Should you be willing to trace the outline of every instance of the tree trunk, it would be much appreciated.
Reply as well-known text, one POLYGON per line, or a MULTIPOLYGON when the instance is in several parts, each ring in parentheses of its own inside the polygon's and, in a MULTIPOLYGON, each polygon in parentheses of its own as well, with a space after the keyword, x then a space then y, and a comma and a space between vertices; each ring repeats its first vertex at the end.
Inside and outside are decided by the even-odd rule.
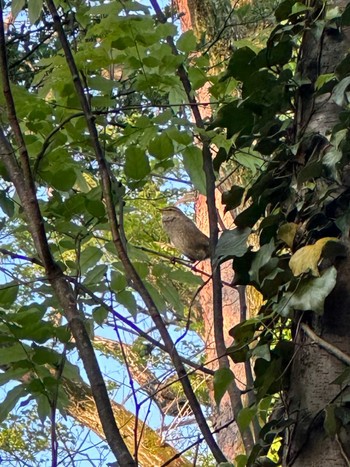
MULTIPOLYGON (((176 0, 175 4, 179 14, 183 31, 193 30, 198 40, 204 42, 210 49, 210 62, 213 70, 217 70, 229 56, 233 40, 243 34, 243 28, 233 26, 225 28, 226 21, 230 19, 230 23, 234 24, 233 8, 230 0, 221 0, 219 8, 216 2, 212 0, 176 0), (218 32, 222 29, 222 33, 219 39, 218 32)), ((217 438, 218 444, 228 459, 233 459, 244 450, 241 436, 237 425, 234 421, 234 414, 235 410, 232 406, 232 401, 227 392, 223 397, 218 408, 215 402, 212 381, 209 381, 209 388, 212 410, 212 425, 218 431, 217 438), (227 425, 227 428, 219 429, 227 425)), ((203 315, 204 327, 204 333, 202 337, 205 344, 207 361, 210 362, 209 367, 214 370, 219 369, 219 358, 214 333, 214 321, 212 284, 210 280, 207 285, 201 290, 199 299, 203 315)), ((222 307, 225 344, 228 348, 232 343, 232 339, 229 335, 229 330, 241 321, 241 309, 238 291, 228 285, 223 285, 223 300, 222 307)), ((208 233, 209 228, 207 204, 205 196, 199 195, 195 202, 196 223, 203 232, 208 233)), ((216 194, 218 215, 226 229, 232 228, 232 215, 224 213, 224 207, 221 202, 221 192, 218 188, 216 194)), ((243 364, 234 364, 231 361, 230 366, 235 375, 238 389, 246 389, 246 379, 245 368, 243 364)), ((221 269, 222 284, 231 284, 233 277, 233 272, 231 262, 226 262, 221 269)), ((206 102, 210 101, 209 83, 197 92, 198 102, 206 102)), ((203 280, 206 282, 211 273, 209 260, 201 263, 200 267, 204 271, 203 280)), ((210 107, 206 106, 201 109, 202 119, 208 119, 213 115, 210 107)), ((238 399, 235 406, 242 402, 238 399)), ((238 2, 234 2, 236 7, 238 2)))
MULTIPOLYGON (((294 421, 285 440, 283 465, 296 467, 315 466, 324 466, 341 467, 350 465, 350 427, 344 420, 340 432, 335 428, 348 410, 345 406, 349 393, 345 385, 333 384, 334 380, 345 371, 346 365, 330 353, 314 341, 312 331, 328 343, 350 355, 350 262, 348 258, 338 265, 337 285, 326 301, 324 315, 320 317, 315 314, 311 317, 304 314, 295 318, 295 355, 292 368, 290 389, 288 393, 288 415, 294 421)), ((350 29, 346 27, 336 31, 332 24, 325 22, 324 30, 320 30, 320 23, 311 21, 311 25, 305 32, 302 44, 299 67, 302 80, 307 79, 311 82, 301 87, 297 103, 296 141, 300 142, 306 136, 312 134, 327 135, 338 121, 339 115, 342 108, 333 101, 331 93, 315 96, 315 83, 318 76, 335 72, 336 67, 347 55, 350 44, 350 29)), ((343 9, 347 2, 337 0, 326 6, 343 9)), ((324 3, 316 14, 323 14, 324 3)))

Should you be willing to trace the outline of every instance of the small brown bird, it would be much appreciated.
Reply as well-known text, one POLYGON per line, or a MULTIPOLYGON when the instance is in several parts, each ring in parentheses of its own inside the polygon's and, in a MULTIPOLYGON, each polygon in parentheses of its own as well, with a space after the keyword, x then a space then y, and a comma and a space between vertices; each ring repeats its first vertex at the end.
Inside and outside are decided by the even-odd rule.
POLYGON ((210 256, 209 238, 197 228, 193 221, 186 216, 181 210, 173 206, 169 206, 161 210, 162 214, 162 222, 164 230, 168 235, 173 246, 192 261, 203 260, 210 256))

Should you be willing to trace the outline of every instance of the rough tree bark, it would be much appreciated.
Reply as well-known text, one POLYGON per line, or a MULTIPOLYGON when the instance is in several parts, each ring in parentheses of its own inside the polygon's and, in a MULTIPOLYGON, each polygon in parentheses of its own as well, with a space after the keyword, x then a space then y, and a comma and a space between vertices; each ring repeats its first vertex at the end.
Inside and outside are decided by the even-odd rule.
MULTIPOLYGON (((332 382, 344 371, 346 365, 315 342, 309 329, 326 341, 350 355, 350 262, 349 257, 338 264, 338 274, 336 287, 326 300, 324 315, 320 317, 315 314, 296 316, 295 353, 292 369, 290 389, 288 395, 288 414, 294 421, 285 440, 283 465, 296 467, 315 466, 345 467, 350 465, 350 430, 348 425, 342 427, 339 434, 331 436, 326 433, 324 425, 325 413, 333 407, 340 407, 349 398, 349 390, 332 382)), ((334 72, 336 67, 347 55, 350 45, 350 27, 336 29, 325 20, 324 28, 320 30, 320 24, 311 20, 310 26, 304 34, 298 67, 303 80, 307 78, 311 82, 301 87, 297 101, 296 134, 296 143, 309 134, 327 135, 337 121, 342 108, 334 102, 331 93, 315 96, 315 82, 318 76, 334 72)), ((344 9, 348 2, 341 0, 327 2, 327 8, 336 8, 344 9)), ((324 6, 320 1, 319 10, 315 9, 316 14, 322 15, 324 6)))

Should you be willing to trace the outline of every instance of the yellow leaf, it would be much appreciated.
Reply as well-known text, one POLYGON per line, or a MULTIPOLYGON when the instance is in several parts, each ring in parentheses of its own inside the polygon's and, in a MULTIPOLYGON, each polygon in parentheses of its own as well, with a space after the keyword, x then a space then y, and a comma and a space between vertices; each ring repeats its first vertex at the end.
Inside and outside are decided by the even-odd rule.
POLYGON ((281 226, 278 231, 278 238, 285 242, 290 248, 293 246, 294 239, 297 231, 298 225, 294 223, 286 223, 281 226))
POLYGON ((315 244, 306 246, 301 248, 293 254, 289 262, 289 266, 294 276, 297 276, 304 273, 311 272, 313 276, 319 276, 318 265, 322 256, 323 249, 325 245, 329 242, 338 242, 339 240, 335 238, 331 237, 326 237, 317 241, 315 244))

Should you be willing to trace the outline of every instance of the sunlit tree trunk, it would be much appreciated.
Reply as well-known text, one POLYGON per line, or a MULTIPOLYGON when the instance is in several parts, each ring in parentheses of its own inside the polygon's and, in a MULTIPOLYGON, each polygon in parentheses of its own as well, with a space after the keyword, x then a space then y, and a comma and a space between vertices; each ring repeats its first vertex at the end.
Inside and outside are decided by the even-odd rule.
MULTIPOLYGON (((223 69, 223 65, 231 54, 233 41, 243 34, 243 27, 234 27, 234 12, 230 0, 223 0, 219 2, 211 0, 176 0, 175 5, 180 16, 182 31, 193 30, 198 40, 209 48, 210 63, 214 72, 223 69), (229 23, 233 26, 225 27, 229 23)), ((231 423, 234 419, 234 414, 230 398, 227 393, 223 398, 218 408, 215 404, 212 383, 209 387, 212 406, 212 421, 214 429, 218 429, 229 424, 227 428, 221 429, 218 433, 217 438, 219 445, 229 460, 243 451, 242 440, 236 423, 231 423)), ((241 309, 238 291, 229 285, 233 278, 232 265, 228 262, 222 266, 221 275, 223 284, 223 313, 225 344, 228 348, 232 343, 232 339, 229 335, 229 330, 241 320, 241 309)), ((218 358, 214 333, 214 321, 212 284, 210 280, 207 285, 201 290, 199 298, 203 315, 204 327, 203 339, 205 343, 207 364, 214 370, 218 369, 218 358)), ((199 195, 195 202, 196 222, 203 232, 209 233, 206 199, 203 195, 199 195)), ((221 202, 221 190, 217 189, 216 195, 218 214, 224 227, 230 229, 233 225, 233 219, 230 213, 224 214, 224 207, 221 202)), ((243 364, 231 364, 239 389, 246 389, 246 376, 243 364)), ((209 102, 209 83, 197 92, 198 102, 209 102)), ((209 261, 201 263, 200 267, 205 273, 202 279, 206 280, 211 271, 209 261)), ((207 119, 211 117, 212 113, 210 106, 201 107, 202 118, 207 119)), ((236 8, 239 2, 235 2, 236 8)))

